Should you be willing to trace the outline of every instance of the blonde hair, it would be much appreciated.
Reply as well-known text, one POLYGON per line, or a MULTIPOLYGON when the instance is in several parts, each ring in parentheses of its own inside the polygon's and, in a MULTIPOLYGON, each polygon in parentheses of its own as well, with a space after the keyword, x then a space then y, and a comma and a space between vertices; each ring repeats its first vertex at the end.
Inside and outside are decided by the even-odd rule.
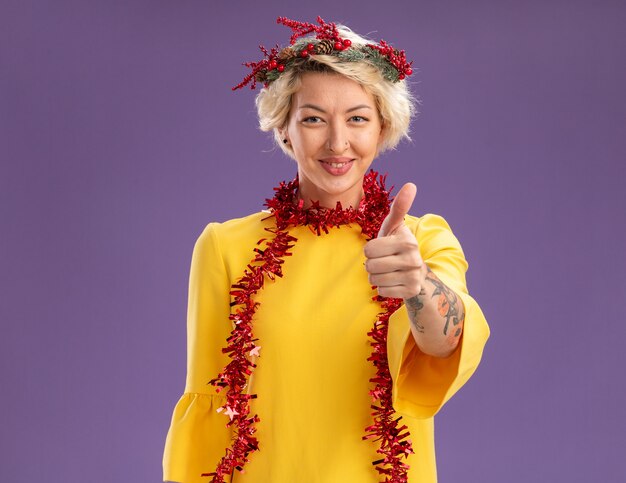
MULTIPOLYGON (((394 83, 385 79, 378 67, 366 61, 346 61, 331 55, 314 55, 292 63, 279 78, 260 91, 255 100, 261 130, 265 132, 273 131, 275 143, 289 156, 294 157, 293 151, 284 143, 280 132, 288 124, 291 107, 292 97, 300 88, 302 74, 309 72, 322 72, 339 74, 355 81, 374 97, 383 127, 383 140, 380 146, 379 153, 389 149, 394 149, 403 138, 410 140, 408 133, 411 119, 417 112, 418 101, 411 93, 405 80, 394 83)), ((353 46, 365 45, 372 42, 339 24, 338 29, 342 38, 351 40, 353 46)))

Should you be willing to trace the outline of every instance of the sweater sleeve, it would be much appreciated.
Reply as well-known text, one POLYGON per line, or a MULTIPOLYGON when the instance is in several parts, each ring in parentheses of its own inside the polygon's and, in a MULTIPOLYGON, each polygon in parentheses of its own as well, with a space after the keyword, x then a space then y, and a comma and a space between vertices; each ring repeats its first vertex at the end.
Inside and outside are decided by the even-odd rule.
POLYGON ((218 395, 208 382, 218 374, 227 362, 220 350, 230 332, 229 312, 229 290, 230 284, 220 250, 216 232, 220 224, 210 223, 195 242, 190 269, 187 316, 187 374, 185 391, 175 406, 166 440, 163 458, 163 480, 185 483, 206 483, 207 479, 200 476, 204 472, 210 472, 214 470, 230 441, 230 429, 226 427, 227 418, 215 411, 226 402, 222 395, 218 395))
POLYGON ((406 308, 402 307, 392 315, 389 322, 388 343, 388 354, 389 366, 393 381, 393 402, 395 410, 400 413, 415 418, 429 418, 436 414, 446 401, 462 387, 476 369, 481 359, 484 346, 489 336, 489 328, 485 318, 477 302, 468 294, 465 275, 468 265, 460 244, 445 219, 438 215, 426 214, 418 220, 415 232, 422 258, 439 278, 458 295, 464 304, 465 312, 464 329, 458 347, 452 355, 446 358, 439 358, 425 354, 418 349, 410 330, 409 319, 406 308))

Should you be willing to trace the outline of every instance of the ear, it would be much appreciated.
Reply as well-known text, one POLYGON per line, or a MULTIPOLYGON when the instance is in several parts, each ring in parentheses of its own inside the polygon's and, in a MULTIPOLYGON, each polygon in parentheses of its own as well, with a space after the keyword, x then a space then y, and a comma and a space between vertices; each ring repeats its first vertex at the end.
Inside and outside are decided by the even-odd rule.
POLYGON ((275 132, 274 130, 276 142, 282 145, 284 141, 287 137, 287 130, 284 128, 275 128, 275 132))

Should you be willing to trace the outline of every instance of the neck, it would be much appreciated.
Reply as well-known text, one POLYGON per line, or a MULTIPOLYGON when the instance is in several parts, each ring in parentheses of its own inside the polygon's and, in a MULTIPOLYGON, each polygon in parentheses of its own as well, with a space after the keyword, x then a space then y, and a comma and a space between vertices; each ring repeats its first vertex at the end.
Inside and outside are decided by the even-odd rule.
POLYGON ((339 194, 329 193, 314 186, 300 183, 297 194, 299 199, 303 200, 304 204, 304 208, 310 208, 315 201, 322 207, 334 210, 339 202, 343 209, 352 208, 357 209, 364 195, 363 185, 363 181, 349 190, 339 194))

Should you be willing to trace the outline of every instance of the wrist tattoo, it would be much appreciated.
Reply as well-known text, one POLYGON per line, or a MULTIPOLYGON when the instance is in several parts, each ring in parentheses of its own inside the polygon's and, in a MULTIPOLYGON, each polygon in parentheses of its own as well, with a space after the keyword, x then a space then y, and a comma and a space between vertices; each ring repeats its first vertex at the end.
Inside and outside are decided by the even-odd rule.
POLYGON ((422 309, 424 305, 422 301, 420 300, 420 296, 426 295, 426 291, 422 288, 419 294, 404 300, 405 302, 411 323, 419 333, 424 333, 424 326, 418 322, 418 312, 422 309))

